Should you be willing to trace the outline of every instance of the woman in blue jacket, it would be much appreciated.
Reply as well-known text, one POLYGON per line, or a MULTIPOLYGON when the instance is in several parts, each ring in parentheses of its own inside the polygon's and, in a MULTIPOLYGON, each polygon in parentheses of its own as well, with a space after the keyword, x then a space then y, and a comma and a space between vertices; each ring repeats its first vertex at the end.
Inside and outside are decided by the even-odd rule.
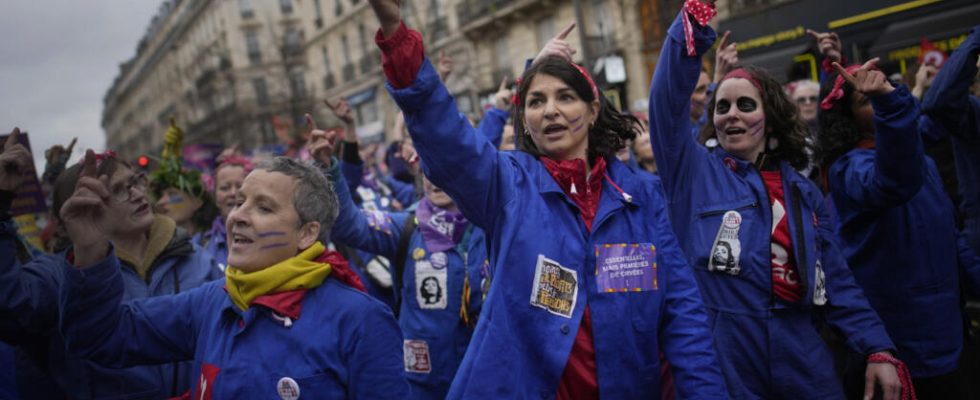
MULTIPOLYGON (((68 283, 59 263, 67 254, 43 255, 23 264, 15 258, 16 227, 7 212, 10 204, 1 200, 6 198, 3 181, 10 179, 0 174, 0 293, 4 294, 0 308, 0 339, 31 349, 42 349, 39 362, 47 365, 47 371, 66 393, 77 399, 156 399, 179 395, 190 387, 190 363, 175 363, 127 368, 106 367, 65 352, 65 338, 58 329, 60 313, 58 296, 68 283)), ((127 300, 185 292, 221 276, 211 258, 191 242, 190 237, 166 217, 154 216, 146 197, 147 179, 123 161, 107 156, 101 162, 96 172, 111 178, 113 189, 106 212, 113 222, 109 228, 98 235, 113 241, 120 260, 115 266, 121 276, 122 295, 127 300)), ((60 207, 74 189, 79 178, 80 164, 63 172, 55 186, 54 201, 57 219, 64 220, 60 207)))
MULTIPOLYGON (((902 358, 908 365, 918 395, 923 398, 969 398, 960 391, 961 381, 957 371, 963 344, 963 316, 960 280, 975 262, 969 252, 962 253, 969 259, 960 260, 960 244, 965 250, 966 242, 960 242, 954 219, 954 206, 944 191, 935 162, 925 155, 917 124, 919 116, 916 101, 904 86, 893 87, 870 62, 864 66, 841 68, 826 81, 822 89, 820 144, 823 162, 827 166, 827 183, 839 216, 839 232, 845 256, 871 304, 881 317, 902 358)), ((861 371, 864 364, 861 357, 852 357, 846 381, 856 391, 863 385, 861 371)), ((976 281, 966 278, 965 287, 976 288, 976 281)))
POLYGON ((587 72, 570 62, 571 50, 554 52, 560 56, 541 57, 524 74, 518 88, 515 121, 522 151, 500 152, 470 126, 424 56, 420 34, 403 26, 397 0, 371 1, 382 27, 377 36, 389 90, 403 111, 426 176, 450 195, 468 220, 486 232, 490 262, 494 279, 467 351, 447 398, 605 398, 628 399, 660 397, 660 351, 671 363, 678 391, 683 398, 728 398, 716 361, 697 288, 671 229, 656 178, 626 167, 613 156, 638 129, 634 119, 622 116, 603 101, 587 72))
MULTIPOLYGON (((671 222, 695 272, 713 329, 713 337, 728 388, 733 398, 840 398, 843 394, 833 367, 831 354, 820 338, 815 320, 821 318, 841 332, 854 352, 889 360, 886 351, 894 349, 880 320, 868 304, 840 254, 819 189, 795 171, 807 163, 804 147, 805 128, 794 105, 785 95, 777 82, 757 68, 735 68, 721 79, 708 108, 708 134, 718 137, 719 146, 709 151, 689 135, 691 122, 685 117, 700 70, 702 55, 709 50, 716 36, 706 24, 715 10, 708 4, 689 0, 670 28, 653 79, 650 98, 651 141, 670 206, 671 222)), ((884 387, 887 399, 896 398, 900 386, 895 368, 888 363, 871 363, 866 372, 884 387)))
POLYGON ((424 197, 413 212, 361 211, 353 202, 343 177, 336 165, 335 160, 325 173, 334 184, 340 203, 340 212, 332 233, 335 242, 380 255, 400 265, 393 265, 392 275, 400 280, 393 283, 399 300, 398 321, 405 339, 404 350, 406 358, 405 371, 412 388, 412 399, 445 399, 453 378, 470 341, 484 295, 484 288, 490 281, 484 234, 459 214, 450 197, 426 180, 423 186, 424 197), (406 230, 406 223, 415 229, 406 230))

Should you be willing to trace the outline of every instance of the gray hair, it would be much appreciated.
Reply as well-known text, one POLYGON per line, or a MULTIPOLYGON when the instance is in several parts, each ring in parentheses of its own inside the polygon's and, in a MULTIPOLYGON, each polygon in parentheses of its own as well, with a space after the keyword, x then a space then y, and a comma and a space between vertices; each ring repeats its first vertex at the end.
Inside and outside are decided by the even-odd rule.
POLYGON ((274 172, 278 172, 294 178, 296 182, 296 190, 293 205, 299 217, 299 226, 314 221, 320 222, 320 232, 318 238, 325 246, 329 241, 331 229, 339 213, 339 202, 332 185, 321 173, 317 168, 312 165, 287 157, 280 156, 259 163, 254 168, 274 172))

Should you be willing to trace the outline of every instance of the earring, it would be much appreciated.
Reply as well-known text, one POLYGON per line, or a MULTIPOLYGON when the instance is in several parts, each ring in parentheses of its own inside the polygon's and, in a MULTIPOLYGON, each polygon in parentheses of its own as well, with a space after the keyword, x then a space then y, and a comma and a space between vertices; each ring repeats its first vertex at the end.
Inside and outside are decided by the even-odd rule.
POLYGON ((768 140, 768 148, 771 150, 778 148, 779 144, 778 138, 774 137, 770 137, 768 140))

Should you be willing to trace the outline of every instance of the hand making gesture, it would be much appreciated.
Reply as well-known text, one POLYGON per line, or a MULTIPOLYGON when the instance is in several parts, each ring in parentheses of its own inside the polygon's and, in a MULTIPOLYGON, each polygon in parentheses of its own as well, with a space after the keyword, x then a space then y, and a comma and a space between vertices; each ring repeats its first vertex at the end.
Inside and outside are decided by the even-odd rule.
POLYGON ((575 22, 573 22, 568 25, 553 38, 548 41, 542 49, 536 56, 531 64, 535 64, 547 57, 554 56, 559 57, 572 64, 572 57, 577 51, 569 44, 565 40, 571 32, 576 26, 575 22))
POLYGON ((731 31, 726 31, 719 42, 715 57, 714 82, 719 83, 724 76, 733 69, 738 62, 738 54, 736 46, 736 42, 729 43, 732 34, 731 31))
POLYGON ((308 128, 309 146, 310 153, 314 160, 327 167, 331 167, 337 136, 337 131, 333 130, 325 131, 317 128, 316 124, 312 116, 307 113, 305 117, 308 128))
POLYGON ((873 97, 889 94, 895 89, 887 79, 883 72, 876 68, 876 64, 880 58, 874 58, 865 63, 852 74, 847 72, 839 63, 834 62, 832 65, 839 74, 858 91, 868 96, 873 97))
POLYGON ((833 62, 841 62, 842 56, 842 43, 838 35, 834 32, 818 32, 811 29, 807 29, 807 33, 814 38, 817 42, 820 53, 825 57, 829 59, 833 62))
POLYGON ((22 144, 18 143, 20 135, 20 129, 15 127, 7 138, 0 154, 0 190, 16 192, 24 180, 24 174, 30 169, 31 159, 31 154, 22 144))
POLYGON ((70 198, 66 200, 60 211, 60 215, 69 237, 74 245, 75 266, 85 266, 90 265, 105 257, 108 250, 107 227, 113 222, 109 220, 107 210, 110 202, 109 177, 105 175, 97 176, 96 156, 92 150, 87 150, 78 182, 70 198))

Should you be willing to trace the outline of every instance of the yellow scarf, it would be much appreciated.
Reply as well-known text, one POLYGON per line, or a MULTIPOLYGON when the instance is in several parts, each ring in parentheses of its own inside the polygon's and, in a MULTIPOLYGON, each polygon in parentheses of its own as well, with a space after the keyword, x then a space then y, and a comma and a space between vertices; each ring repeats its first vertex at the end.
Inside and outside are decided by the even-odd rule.
POLYGON ((117 258, 131 265, 141 277, 145 280, 150 268, 157 258, 167 247, 175 234, 176 228, 176 223, 171 219, 165 216, 155 215, 153 223, 150 230, 148 243, 142 259, 127 253, 121 249, 116 248, 117 258))
POLYGON ((247 310, 250 304, 257 298, 264 295, 302 288, 310 289, 319 286, 330 273, 332 268, 330 264, 313 261, 325 251, 324 244, 317 242, 297 255, 264 269, 248 273, 229 265, 226 270, 226 289, 233 303, 242 310, 247 310))

